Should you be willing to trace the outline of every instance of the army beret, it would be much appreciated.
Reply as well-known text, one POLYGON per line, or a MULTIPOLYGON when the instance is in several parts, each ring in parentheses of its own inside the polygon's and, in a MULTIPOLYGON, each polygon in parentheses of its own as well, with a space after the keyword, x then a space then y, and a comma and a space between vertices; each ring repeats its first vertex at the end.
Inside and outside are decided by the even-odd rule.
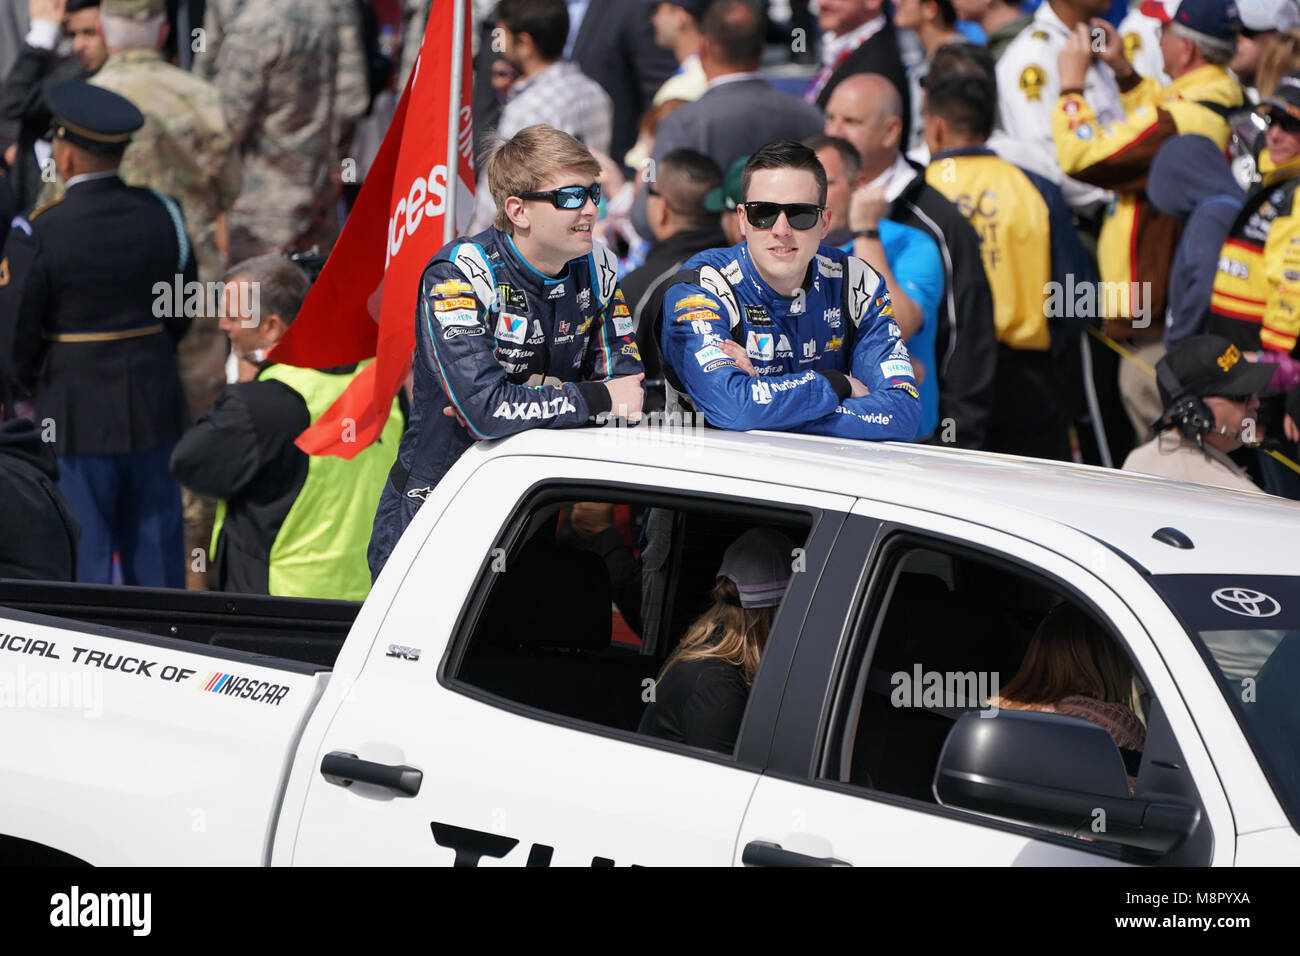
POLYGON ((148 21, 166 13, 166 0, 101 0, 101 14, 137 21, 148 21))
POLYGON ((129 100, 107 89, 81 82, 68 82, 50 86, 45 92, 46 103, 54 118, 52 124, 55 137, 94 152, 111 154, 121 152, 129 142, 132 134, 144 124, 143 115, 129 100))

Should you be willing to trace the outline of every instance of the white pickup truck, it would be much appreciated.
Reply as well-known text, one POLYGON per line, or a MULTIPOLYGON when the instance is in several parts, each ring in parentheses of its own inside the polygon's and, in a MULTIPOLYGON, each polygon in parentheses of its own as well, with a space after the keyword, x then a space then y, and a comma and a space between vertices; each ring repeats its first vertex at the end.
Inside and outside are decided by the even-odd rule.
POLYGON ((610 428, 525 434, 471 448, 425 502, 363 605, 4 582, 0 599, 0 862, 181 865, 441 865, 1298 864, 1300 856, 1300 557, 1300 508, 1288 501, 1076 466, 945 449, 757 433, 610 428), (706 601, 723 548, 754 525, 777 527, 794 540, 793 575, 751 690, 734 752, 713 752, 638 733, 638 723, 667 655, 706 601), (1146 745, 1123 754, 1100 726, 1061 714, 979 709, 1019 669, 1030 637, 1047 610, 1064 599, 1093 617, 1128 658, 1146 745), (573 502, 614 503, 619 524, 592 538, 576 535, 563 518, 573 502))

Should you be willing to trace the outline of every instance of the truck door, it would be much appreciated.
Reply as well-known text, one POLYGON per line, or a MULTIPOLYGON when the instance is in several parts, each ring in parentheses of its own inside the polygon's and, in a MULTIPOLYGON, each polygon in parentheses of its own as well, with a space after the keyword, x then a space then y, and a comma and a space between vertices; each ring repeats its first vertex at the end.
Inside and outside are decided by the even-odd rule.
POLYGON ((852 498, 654 467, 541 457, 502 457, 483 462, 437 516, 427 503, 392 559, 417 551, 385 614, 373 608, 375 637, 363 652, 356 681, 330 687, 319 711, 333 716, 309 728, 286 803, 302 806, 301 817, 277 839, 277 860, 303 865, 528 865, 731 864, 744 811, 766 759, 782 685, 817 580, 852 498), (714 584, 720 551, 744 530, 763 523, 783 529, 799 546, 790 558, 796 568, 751 689, 735 749, 715 752, 640 734, 637 726, 665 659, 714 584), (574 503, 585 503, 583 522, 576 520, 574 503), (590 515, 614 516, 608 528, 590 515))

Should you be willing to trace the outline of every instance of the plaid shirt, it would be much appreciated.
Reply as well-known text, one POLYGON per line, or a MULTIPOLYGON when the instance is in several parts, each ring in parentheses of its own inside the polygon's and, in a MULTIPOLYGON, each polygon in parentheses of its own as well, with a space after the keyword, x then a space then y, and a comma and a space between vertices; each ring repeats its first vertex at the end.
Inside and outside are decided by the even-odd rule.
POLYGON ((583 74, 577 66, 567 61, 562 60, 551 64, 529 78, 518 80, 512 89, 511 98, 502 110, 497 132, 506 140, 528 126, 545 123, 574 136, 590 148, 605 153, 609 152, 611 142, 613 110, 612 100, 600 85, 583 74))

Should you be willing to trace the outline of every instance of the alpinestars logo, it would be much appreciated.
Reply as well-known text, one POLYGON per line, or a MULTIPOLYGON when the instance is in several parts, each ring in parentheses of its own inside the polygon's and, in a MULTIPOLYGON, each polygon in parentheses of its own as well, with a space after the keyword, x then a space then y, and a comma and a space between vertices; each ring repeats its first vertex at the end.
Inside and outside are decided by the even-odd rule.
POLYGON ((576 412, 576 407, 566 396, 560 395, 553 399, 537 402, 502 402, 493 413, 494 418, 510 420, 527 420, 552 417, 569 412, 576 412))

